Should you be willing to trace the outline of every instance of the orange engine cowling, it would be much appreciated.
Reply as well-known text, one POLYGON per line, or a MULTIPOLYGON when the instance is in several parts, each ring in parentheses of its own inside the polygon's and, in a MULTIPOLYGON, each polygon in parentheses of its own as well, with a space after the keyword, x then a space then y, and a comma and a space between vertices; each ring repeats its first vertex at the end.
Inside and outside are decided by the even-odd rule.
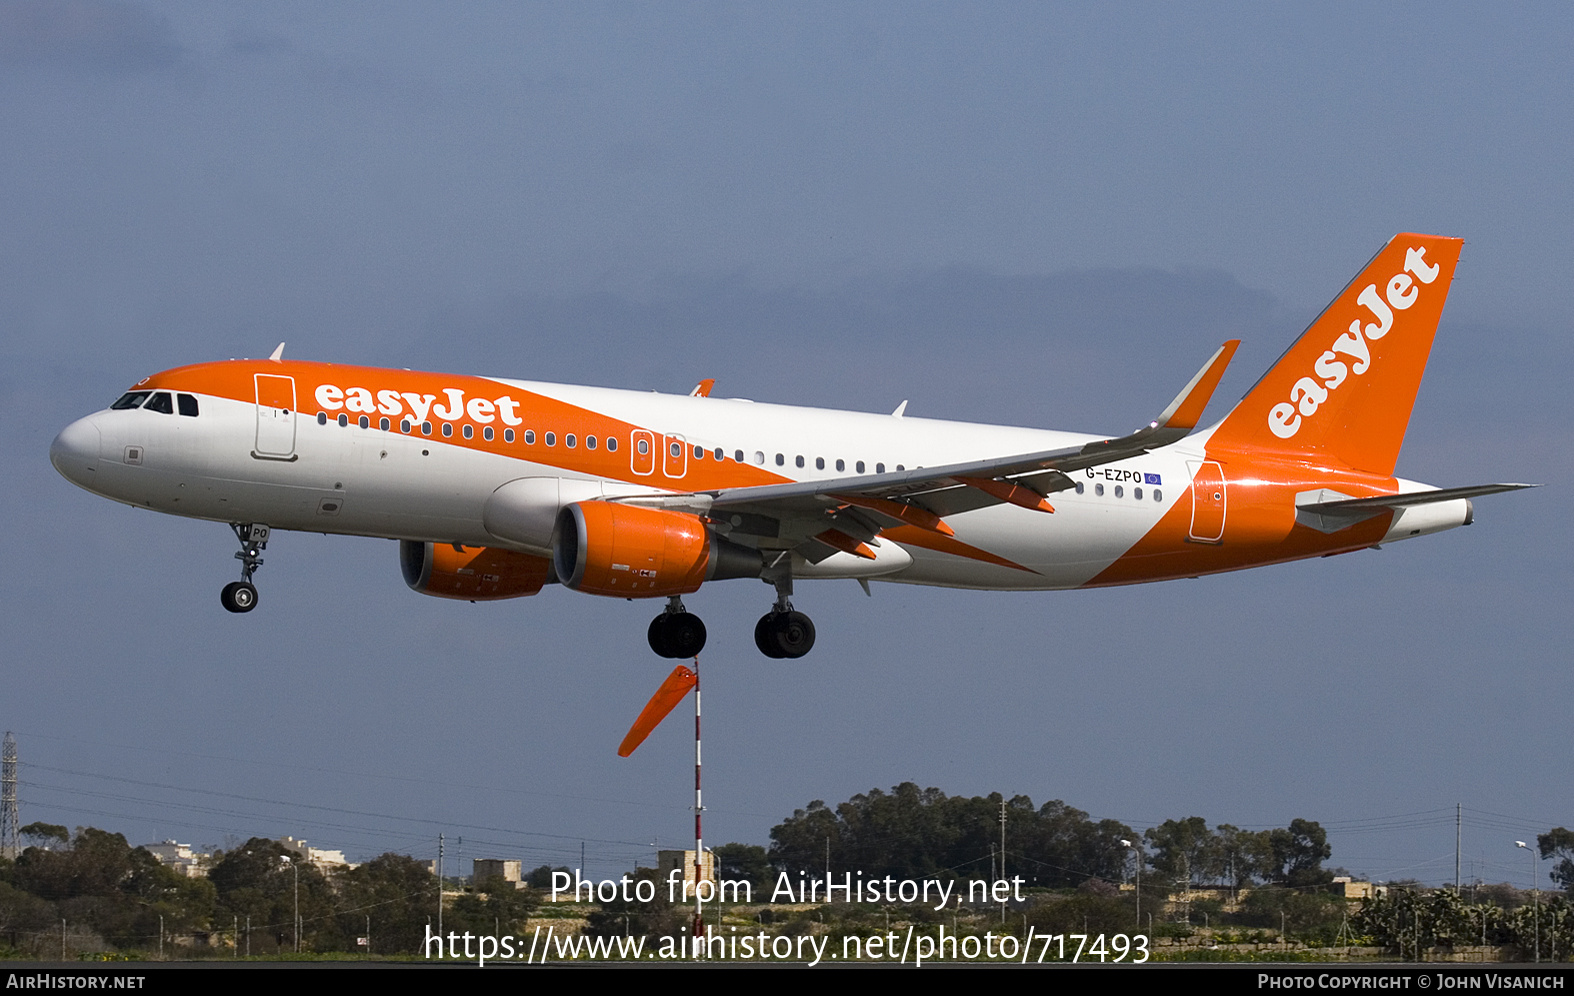
POLYGON ((564 586, 587 593, 625 597, 669 596, 694 592, 704 581, 759 576, 763 564, 760 553, 718 537, 699 516, 690 514, 603 501, 587 501, 566 505, 559 514, 554 537, 554 566, 564 586))
POLYGON ((552 577, 552 565, 550 559, 496 548, 404 540, 400 545, 401 569, 408 586, 418 592, 439 597, 474 601, 502 599, 535 595, 552 577))

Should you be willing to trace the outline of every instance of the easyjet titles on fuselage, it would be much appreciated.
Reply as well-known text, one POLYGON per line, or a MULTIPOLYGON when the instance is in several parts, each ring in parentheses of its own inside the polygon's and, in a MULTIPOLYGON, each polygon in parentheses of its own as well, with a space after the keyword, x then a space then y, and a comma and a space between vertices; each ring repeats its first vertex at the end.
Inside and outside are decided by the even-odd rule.
POLYGON ((407 404, 415 422, 427 421, 429 413, 444 421, 457 421, 467 416, 470 420, 483 425, 498 421, 507 426, 519 426, 525 421, 516 414, 522 403, 507 394, 491 399, 475 397, 466 402, 464 390, 456 388, 441 388, 446 400, 436 404, 438 395, 382 389, 374 391, 360 386, 345 388, 325 383, 316 388, 315 399, 323 410, 371 414, 380 413, 392 417, 403 415, 407 404))

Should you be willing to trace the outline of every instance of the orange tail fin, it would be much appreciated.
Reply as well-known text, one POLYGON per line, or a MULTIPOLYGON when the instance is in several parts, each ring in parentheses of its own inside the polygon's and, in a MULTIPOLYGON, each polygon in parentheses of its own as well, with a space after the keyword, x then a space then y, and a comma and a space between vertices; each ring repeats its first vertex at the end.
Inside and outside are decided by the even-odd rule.
POLYGON ((1375 474, 1392 475, 1464 240, 1415 234, 1396 235, 1314 321, 1218 426, 1208 443, 1209 450, 1274 451, 1316 457, 1375 474))

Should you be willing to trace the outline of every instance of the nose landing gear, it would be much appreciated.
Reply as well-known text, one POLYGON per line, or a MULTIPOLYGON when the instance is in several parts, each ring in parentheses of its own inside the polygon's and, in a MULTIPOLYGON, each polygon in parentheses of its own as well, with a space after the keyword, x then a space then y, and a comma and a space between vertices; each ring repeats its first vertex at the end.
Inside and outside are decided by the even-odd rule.
POLYGON ((241 545, 241 550, 233 555, 242 562, 242 580, 227 584, 221 591, 221 605, 231 613, 243 613, 251 611, 257 604, 258 591, 250 579, 263 562, 260 553, 266 546, 271 531, 267 525, 247 523, 230 523, 231 528, 241 545))
POLYGON ((707 635, 706 628, 700 618, 686 610, 679 596, 670 596, 667 608, 650 623, 647 636, 652 650, 661 657, 677 659, 697 656, 706 643, 707 635))

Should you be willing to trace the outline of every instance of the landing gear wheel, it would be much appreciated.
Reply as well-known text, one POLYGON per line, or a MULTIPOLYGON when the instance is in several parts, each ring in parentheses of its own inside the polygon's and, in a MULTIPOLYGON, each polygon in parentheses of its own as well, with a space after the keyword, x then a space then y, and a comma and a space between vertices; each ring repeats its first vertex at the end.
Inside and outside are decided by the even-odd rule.
POLYGON ((815 629, 808 615, 795 611, 778 612, 774 611, 762 617, 757 623, 755 629, 755 640, 757 648, 766 656, 775 659, 795 659, 803 657, 812 649, 815 641, 815 629))
POLYGON ((779 614, 773 612, 761 617, 757 622, 754 632, 755 643, 760 652, 768 658, 779 659, 784 656, 775 643, 773 626, 775 617, 779 614))
POLYGON ((816 635, 814 627, 809 617, 801 612, 789 611, 778 616, 774 626, 774 638, 783 658, 796 659, 805 656, 813 647, 816 635))
POLYGON ((682 612, 665 612, 653 619, 648 629, 647 637, 652 650, 659 656, 670 659, 691 658, 697 656, 703 648, 707 639, 706 629, 701 619, 692 613, 682 612))
POLYGON ((258 597, 257 590, 251 583, 242 581, 228 583, 221 591, 221 603, 226 610, 233 613, 245 613, 250 611, 256 606, 258 597))

